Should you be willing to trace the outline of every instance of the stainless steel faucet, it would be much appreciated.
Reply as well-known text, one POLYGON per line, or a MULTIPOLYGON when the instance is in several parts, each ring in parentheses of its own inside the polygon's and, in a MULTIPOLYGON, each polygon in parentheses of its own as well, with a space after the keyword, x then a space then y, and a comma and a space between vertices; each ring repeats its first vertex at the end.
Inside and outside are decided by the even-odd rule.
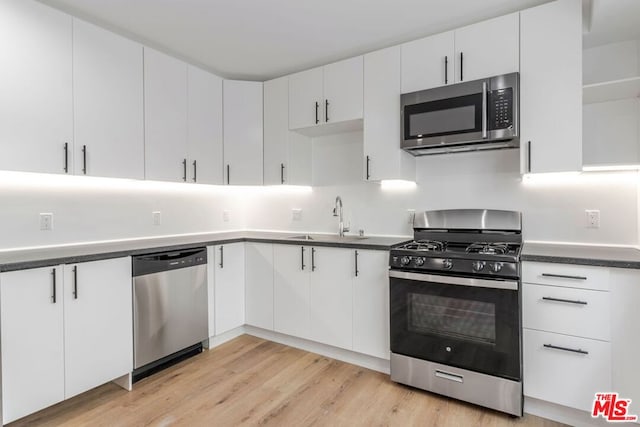
POLYGON ((333 210, 333 216, 339 217, 339 237, 343 237, 345 233, 349 231, 349 227, 345 227, 344 223, 343 212, 343 205, 341 197, 337 195, 335 202, 335 206, 333 210))

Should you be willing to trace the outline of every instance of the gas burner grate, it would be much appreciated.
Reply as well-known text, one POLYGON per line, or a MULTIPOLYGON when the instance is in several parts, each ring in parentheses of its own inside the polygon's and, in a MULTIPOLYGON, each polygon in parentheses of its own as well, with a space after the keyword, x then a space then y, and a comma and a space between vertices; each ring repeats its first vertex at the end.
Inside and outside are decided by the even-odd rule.
POLYGON ((413 250, 424 251, 439 251, 441 252, 445 250, 446 245, 443 241, 425 240, 420 240, 408 243, 402 246, 401 249, 413 250))
POLYGON ((503 255, 509 253, 510 245, 507 243, 474 243, 469 245, 466 249, 466 253, 473 253, 491 255, 503 255))

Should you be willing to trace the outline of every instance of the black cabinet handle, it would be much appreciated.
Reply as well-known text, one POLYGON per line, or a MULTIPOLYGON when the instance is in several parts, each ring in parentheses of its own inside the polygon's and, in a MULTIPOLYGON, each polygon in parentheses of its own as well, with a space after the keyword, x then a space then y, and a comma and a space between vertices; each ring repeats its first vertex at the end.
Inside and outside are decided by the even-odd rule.
POLYGON ((328 112, 329 101, 325 99, 325 122, 327 122, 329 121, 328 112))
POLYGON ((227 185, 231 184, 230 183, 230 166, 228 163, 226 167, 227 171, 227 185))
POLYGON ((460 52, 460 81, 463 81, 463 52, 460 52))
POLYGON ((64 146, 64 172, 67 173, 68 173, 68 143, 65 143, 64 146))
POLYGON ((86 145, 83 145, 82 151, 83 155, 83 167, 82 171, 85 176, 87 173, 87 150, 86 145))
POLYGON ((370 178, 370 156, 367 155, 366 158, 366 180, 369 180, 370 178))
POLYGON ((220 246, 220 265, 219 263, 220 268, 224 268, 224 247, 222 246, 220 246))
POLYGON ((198 161, 194 160, 192 165, 193 167, 193 182, 197 182, 197 162, 198 161))
POLYGON ((315 252, 316 252, 315 248, 312 248, 311 257, 312 266, 312 271, 315 271, 316 266, 315 265, 315 252))
POLYGON ((182 160, 183 170, 183 181, 186 182, 187 178, 187 160, 186 158, 182 160))
POLYGON ((74 299, 78 299, 78 267, 76 266, 73 267, 74 284, 73 291, 73 295, 74 299))
POLYGON ((528 141, 527 144, 527 172, 530 173, 531 173, 531 141, 528 141))
POLYGON ((559 350, 576 353, 586 355, 590 354, 588 353, 590 352, 580 349, 574 349, 565 347, 557 346, 550 344, 543 344, 543 347, 551 349, 559 350))
POLYGON ((319 122, 318 112, 319 108, 319 103, 317 102, 315 102, 315 124, 318 124, 319 122))
POLYGON ((305 248, 303 247, 301 247, 301 270, 305 270, 304 257, 305 248))
POLYGON ((355 250, 355 275, 357 278, 359 274, 358 263, 358 256, 359 254, 357 250, 355 250))
POLYGON ((560 274, 543 273, 540 275, 544 277, 559 278, 569 279, 580 280, 587 280, 587 277, 583 276, 564 275, 560 274))
POLYGON ((52 290, 51 299, 54 305, 57 301, 57 292, 56 287, 57 289, 56 280, 56 268, 53 268, 51 273, 52 275, 52 290))
POLYGON ((445 84, 448 84, 448 56, 445 56, 445 84))
POLYGON ((573 300, 563 299, 559 298, 547 297, 542 297, 542 300, 546 301, 567 303, 581 305, 588 305, 587 301, 573 300))
POLYGON ((281 184, 284 184, 285 180, 284 179, 284 171, 285 167, 284 163, 281 163, 281 169, 280 167, 281 177, 281 184))

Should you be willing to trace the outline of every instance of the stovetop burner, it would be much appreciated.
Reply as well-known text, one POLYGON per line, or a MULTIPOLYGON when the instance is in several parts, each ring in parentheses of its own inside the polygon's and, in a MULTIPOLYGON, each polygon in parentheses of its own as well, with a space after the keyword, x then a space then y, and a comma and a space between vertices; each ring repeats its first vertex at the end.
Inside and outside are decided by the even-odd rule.
POLYGON ((473 253, 487 255, 503 255, 508 253, 513 250, 513 245, 506 243, 491 243, 477 242, 469 245, 466 249, 466 253, 473 253))
POLYGON ((437 251, 441 252, 445 250, 446 246, 446 242, 431 240, 420 240, 407 243, 399 247, 401 249, 421 251, 437 251))

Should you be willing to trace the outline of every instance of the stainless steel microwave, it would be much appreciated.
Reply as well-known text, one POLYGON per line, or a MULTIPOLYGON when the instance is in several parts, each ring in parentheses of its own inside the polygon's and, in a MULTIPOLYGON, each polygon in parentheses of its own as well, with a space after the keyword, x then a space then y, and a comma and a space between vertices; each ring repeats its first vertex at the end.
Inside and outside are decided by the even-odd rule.
POLYGON ((512 73, 495 77, 445 86, 401 95, 401 148, 415 155, 424 155, 468 151, 519 147, 519 73, 512 73))

